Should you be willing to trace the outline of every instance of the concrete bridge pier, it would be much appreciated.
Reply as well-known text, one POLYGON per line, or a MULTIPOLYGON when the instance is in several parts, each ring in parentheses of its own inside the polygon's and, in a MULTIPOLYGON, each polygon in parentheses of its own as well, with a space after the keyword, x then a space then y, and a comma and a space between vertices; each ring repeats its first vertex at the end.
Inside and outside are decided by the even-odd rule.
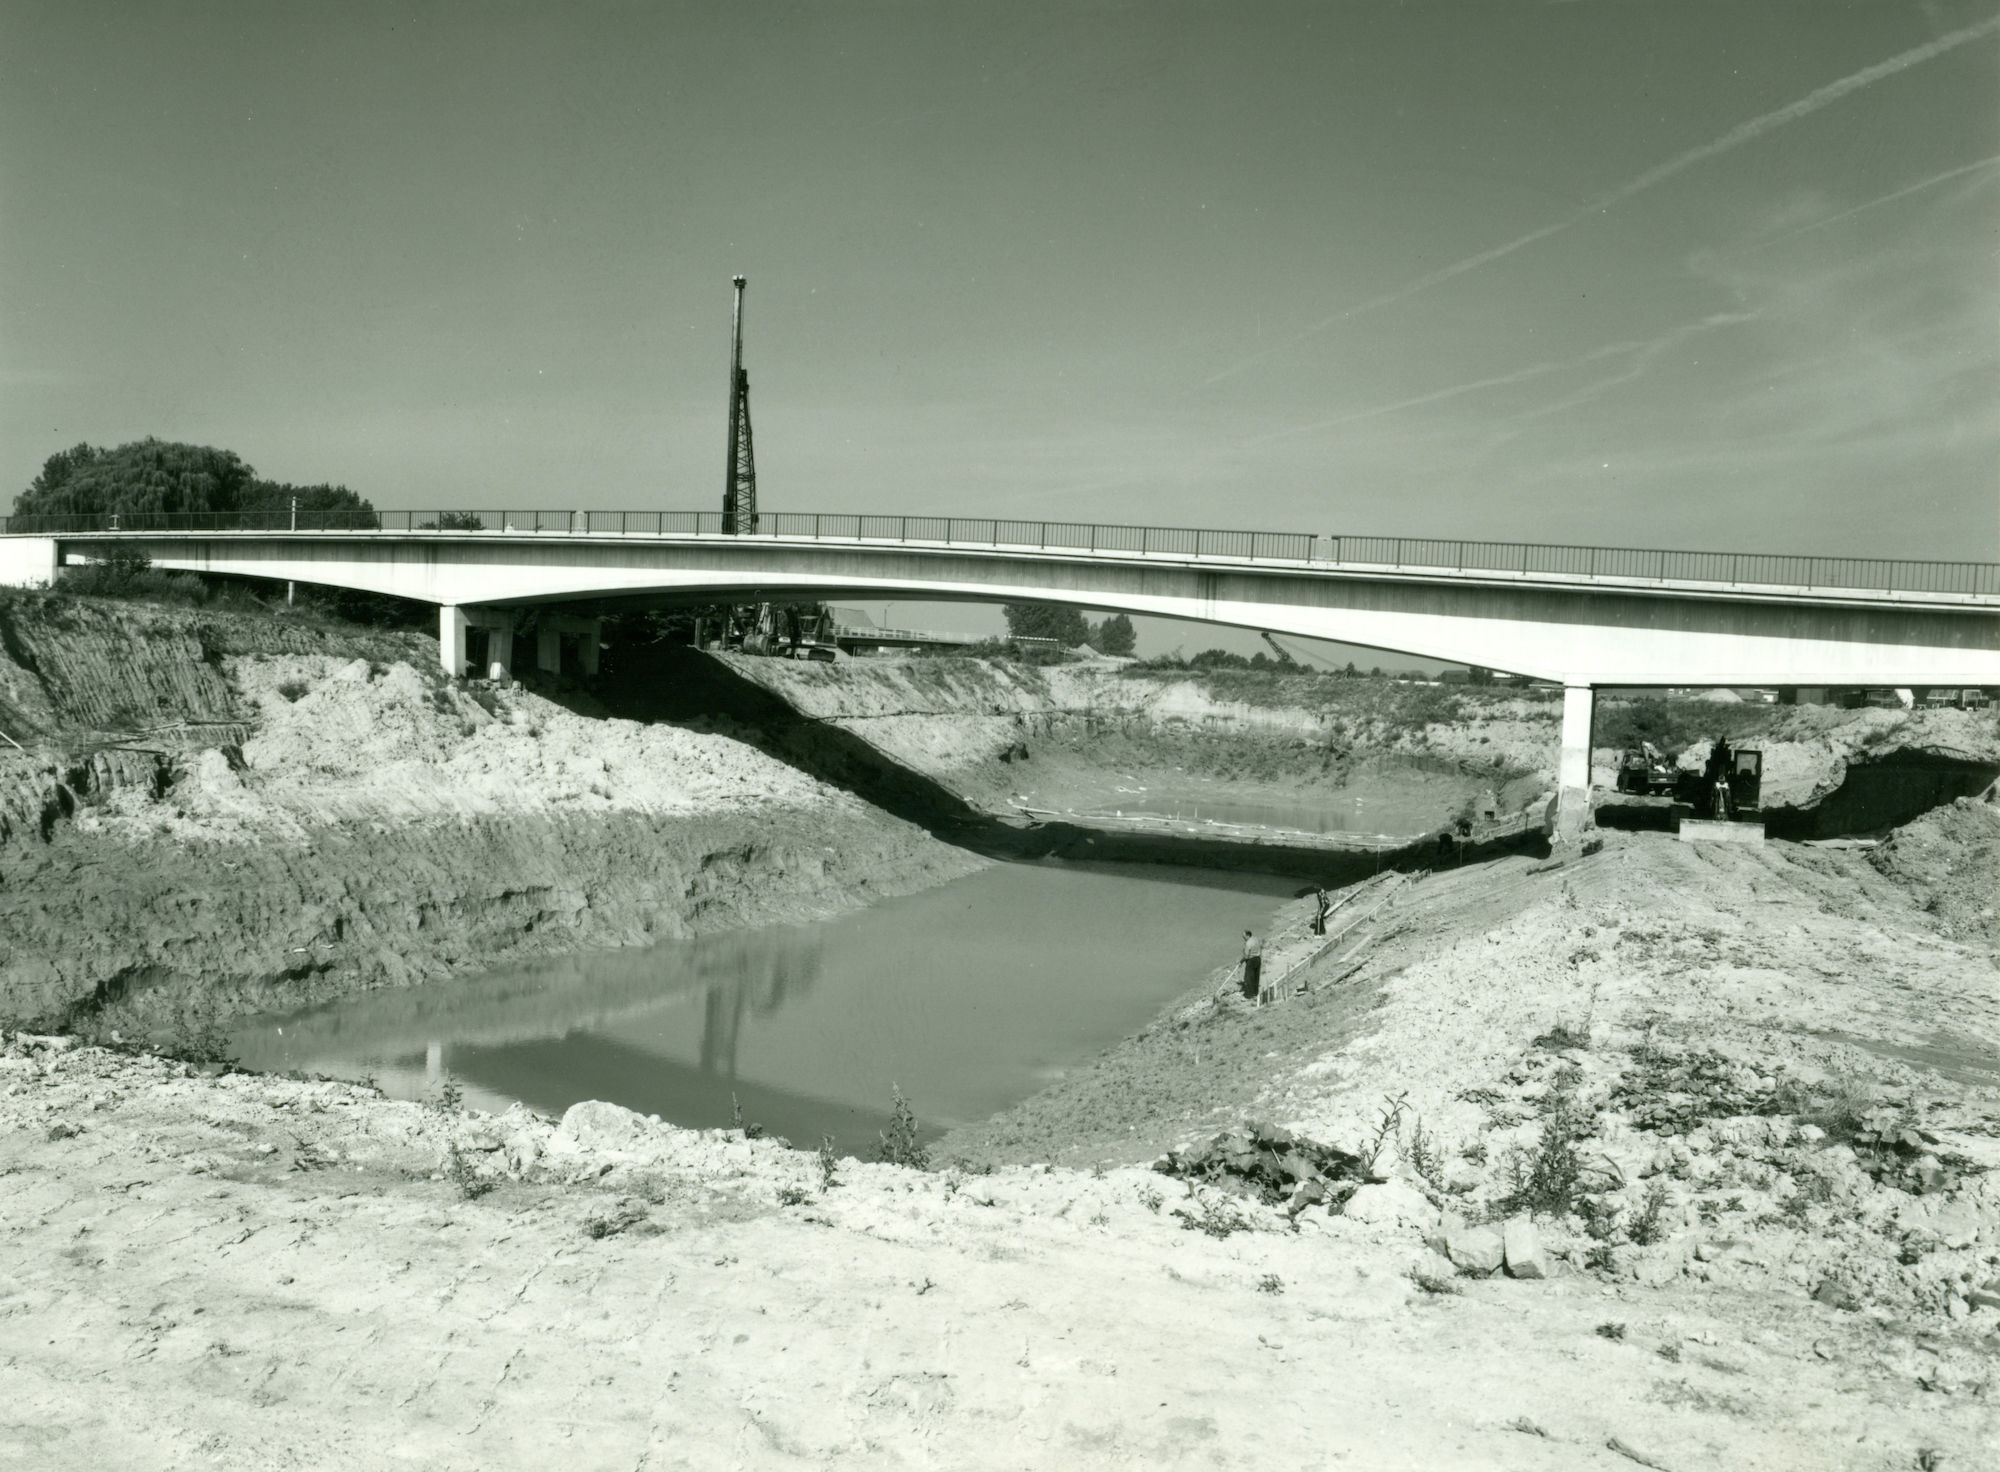
POLYGON ((465 675, 467 655, 466 651, 468 620, 464 610, 457 605, 445 604, 439 607, 439 644, 441 665, 448 676, 459 677, 465 675))
POLYGON ((459 605, 440 605, 440 661, 447 674, 455 677, 467 674, 467 633, 472 626, 486 629, 488 636, 488 666, 485 676, 496 680, 508 677, 512 667, 513 620, 510 610, 495 608, 469 608, 459 605))
POLYGON ((1558 769, 1557 812, 1553 835, 1557 842, 1574 841, 1590 820, 1591 753, 1594 718, 1594 687, 1587 684, 1565 685, 1558 769))
POLYGON ((551 674, 560 673, 561 653, 561 640, 564 635, 573 635, 579 639, 578 656, 581 672, 591 677, 598 673, 601 644, 601 619, 557 614, 543 614, 537 626, 537 668, 551 674))

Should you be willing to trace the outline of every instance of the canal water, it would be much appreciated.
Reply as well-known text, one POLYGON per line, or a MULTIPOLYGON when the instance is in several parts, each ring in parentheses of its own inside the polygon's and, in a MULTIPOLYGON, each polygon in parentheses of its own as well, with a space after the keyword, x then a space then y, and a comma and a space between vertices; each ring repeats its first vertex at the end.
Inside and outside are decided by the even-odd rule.
POLYGON ((248 1019, 232 1037, 245 1066, 373 1078, 394 1096, 432 1097, 448 1072, 474 1106, 496 1110, 517 1099, 551 1115, 593 1097, 695 1128, 727 1126, 738 1117, 803 1146, 830 1134, 844 1152, 864 1152, 889 1118, 892 1087, 901 1087, 929 1133, 989 1117, 1148 1022, 1165 1003, 1238 954, 1243 929, 1261 927, 1292 881, 1162 867, 1051 862, 997 865, 951 884, 827 920, 558 958, 425 987, 368 993, 306 1011, 248 1019))

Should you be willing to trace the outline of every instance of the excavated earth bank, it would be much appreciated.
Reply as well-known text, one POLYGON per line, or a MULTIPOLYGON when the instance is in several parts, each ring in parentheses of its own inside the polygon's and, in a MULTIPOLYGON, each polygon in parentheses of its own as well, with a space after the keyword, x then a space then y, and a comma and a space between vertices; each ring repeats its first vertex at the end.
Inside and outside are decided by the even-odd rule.
POLYGON ((434 673, 434 646, 419 637, 326 630, 280 620, 21 597, 0 608, 0 726, 25 747, 0 766, 0 1016, 61 1022, 109 1002, 141 1030, 184 1008, 192 993, 222 1012, 305 1002, 355 987, 415 982, 526 955, 821 915, 966 874, 982 861, 730 737, 680 727, 587 717, 525 690, 454 686, 434 673))

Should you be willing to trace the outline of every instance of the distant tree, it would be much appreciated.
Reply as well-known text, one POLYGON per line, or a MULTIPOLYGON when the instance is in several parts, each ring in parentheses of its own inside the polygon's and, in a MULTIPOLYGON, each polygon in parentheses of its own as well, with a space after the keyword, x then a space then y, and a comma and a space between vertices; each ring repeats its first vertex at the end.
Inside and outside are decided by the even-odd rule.
POLYGON ((475 512, 461 511, 442 511, 435 520, 419 523, 417 530, 475 531, 484 530, 484 520, 475 512))
POLYGON ((1128 616, 1119 613, 1110 615, 1091 629, 1089 643, 1104 655, 1131 656, 1136 648, 1136 633, 1128 616))
POLYGON ((300 512, 372 512, 369 502, 344 487, 326 484, 302 486, 264 480, 232 451, 150 438, 106 450, 83 443, 49 457, 28 487, 15 498, 14 514, 118 514, 214 512, 289 516, 295 499, 300 512))
POLYGON ((1345 677, 1352 678, 1359 676, 1359 670, 1354 662, 1349 661, 1341 672, 1345 677))
POLYGON ((1090 630, 1081 612, 1071 606, 1006 604, 1003 608, 1010 636, 1054 639, 1067 647, 1078 647, 1089 641, 1090 630))

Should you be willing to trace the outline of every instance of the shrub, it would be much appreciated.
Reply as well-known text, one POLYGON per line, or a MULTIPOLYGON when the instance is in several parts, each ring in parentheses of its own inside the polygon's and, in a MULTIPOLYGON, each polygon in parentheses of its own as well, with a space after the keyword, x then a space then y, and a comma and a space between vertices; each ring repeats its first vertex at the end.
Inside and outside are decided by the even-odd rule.
POLYGON ((1518 1212, 1561 1214, 1570 1210, 1579 1197, 1580 1160, 1576 1146, 1595 1130, 1595 1114, 1578 1096, 1581 1073, 1572 1066, 1559 1075, 1547 1098, 1541 1138, 1533 1152, 1516 1152, 1510 1160, 1511 1188, 1499 1206, 1502 1215, 1518 1212))
POLYGON ((1628 1236, 1635 1245, 1648 1246, 1663 1240, 1669 1231, 1663 1216, 1671 1198, 1663 1181, 1655 1179, 1647 1191, 1640 1211, 1628 1228, 1628 1236))
POLYGON ((921 1143, 919 1125, 912 1109, 897 1087, 892 1086, 893 1114, 889 1127, 880 1133, 876 1158, 880 1162, 921 1170, 929 1169, 928 1149, 921 1143))
POLYGON ((477 1200, 495 1189, 495 1181, 477 1176, 470 1161, 454 1143, 449 1150, 446 1174, 448 1179, 457 1189, 462 1199, 477 1200))

